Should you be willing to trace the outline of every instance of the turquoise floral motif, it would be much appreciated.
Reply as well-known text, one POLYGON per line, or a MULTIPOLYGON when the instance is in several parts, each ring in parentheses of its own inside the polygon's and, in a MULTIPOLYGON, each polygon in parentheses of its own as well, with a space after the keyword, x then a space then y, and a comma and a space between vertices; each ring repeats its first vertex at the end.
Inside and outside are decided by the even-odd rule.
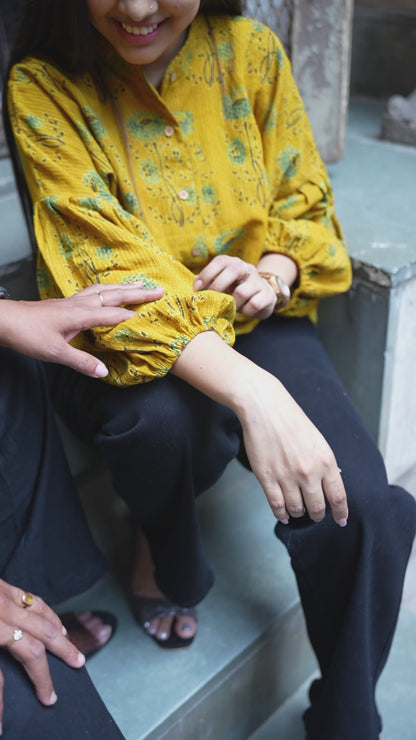
POLYGON ((291 146, 287 146, 282 152, 277 159, 279 165, 283 172, 283 176, 286 180, 296 175, 300 162, 300 151, 291 146))
POLYGON ((233 58, 233 47, 231 42, 223 42, 218 44, 218 51, 219 57, 221 61, 228 61, 233 58))
POLYGON ((280 70, 284 67, 285 59, 284 54, 281 48, 280 47, 277 51, 276 56, 276 61, 278 69, 280 70))
POLYGON ((213 243, 216 254, 221 254, 225 253, 230 250, 233 244, 237 241, 243 239, 244 233, 244 228, 239 228, 226 231, 214 238, 213 243))
POLYGON ((228 95, 224 97, 222 101, 225 117, 229 120, 238 120, 249 117, 251 113, 251 108, 249 99, 245 88, 237 88, 228 95))
POLYGON ((264 119, 265 128, 264 126, 265 133, 269 134, 275 130, 277 123, 277 112, 275 106, 271 105, 266 112, 264 119))
POLYGON ((299 196, 297 195, 289 195, 283 202, 279 203, 279 209, 278 207, 279 212, 294 207, 296 207, 299 201, 299 196))
POLYGON ((188 111, 182 111, 180 112, 174 112, 175 117, 179 123, 182 133, 184 137, 191 135, 194 131, 194 119, 192 113, 188 111))
POLYGON ((183 67, 184 73, 187 73, 192 66, 193 62, 193 55, 192 53, 188 51, 184 56, 183 63, 183 67))
POLYGON ((189 338, 185 336, 177 336, 168 344, 173 353, 179 356, 189 341, 189 338))
POLYGON ((114 252, 113 248, 109 245, 105 245, 101 246, 96 249, 96 254, 99 259, 104 260, 111 258, 114 252))
POLYGON ((253 20, 250 20, 250 24, 253 30, 257 32, 258 33, 263 34, 265 30, 265 27, 261 22, 253 20))
POLYGON ((83 142, 86 146, 90 146, 91 144, 91 137, 90 133, 82 121, 76 120, 74 123, 83 142))
POLYGON ((137 215, 139 211, 139 206, 136 197, 132 192, 127 192, 123 195, 123 199, 126 210, 129 214, 137 215))
POLYGON ((150 158, 145 158, 140 162, 139 171, 141 177, 147 182, 151 184, 156 184, 159 180, 159 175, 157 165, 155 161, 150 158))
POLYGON ((38 267, 36 272, 37 276, 37 284, 40 291, 44 291, 48 290, 51 286, 51 282, 50 277, 46 270, 42 267, 38 267))
POLYGON ((165 121, 159 114, 148 112, 138 112, 127 118, 127 129, 133 137, 141 141, 154 141, 163 135, 165 125, 165 121))
POLYGON ((51 213, 55 215, 59 215, 59 210, 58 206, 59 200, 57 196, 48 196, 43 199, 43 202, 51 213))
POLYGON ((114 331, 113 337, 115 341, 122 343, 137 339, 137 331, 131 328, 124 324, 119 328, 114 331))
POLYGON ((132 273, 126 278, 121 281, 122 284, 129 284, 140 281, 143 283, 143 288, 155 288, 160 287, 160 283, 146 275, 142 273, 132 273))
POLYGON ((187 202, 190 205, 195 205, 197 201, 196 193, 195 189, 191 186, 186 186, 186 189, 188 193, 188 197, 187 202))
POLYGON ((27 76, 25 71, 19 66, 16 66, 13 71, 16 81, 19 83, 25 82, 27 80, 27 76))
POLYGON ((58 247, 61 254, 66 260, 71 260, 74 252, 75 248, 69 236, 63 233, 62 232, 58 247))
POLYGON ((26 117, 25 115, 25 120, 28 126, 32 131, 37 132, 41 131, 44 127, 44 121, 40 116, 32 115, 27 115, 26 117))
POLYGON ((93 109, 87 107, 83 107, 82 111, 95 137, 99 141, 101 141, 108 136, 106 129, 102 122, 98 117, 93 109))
POLYGON ((211 331, 209 330, 215 329, 217 322, 217 318, 215 317, 204 317, 203 319, 203 323, 206 331, 211 331))
POLYGON ((216 198, 216 195, 215 190, 212 185, 207 185, 202 187, 201 196, 202 194, 202 201, 207 205, 211 205, 215 202, 216 198))
POLYGON ((78 203, 81 208, 84 208, 89 211, 93 211, 100 212, 102 207, 102 203, 100 198, 87 197, 82 197, 78 199, 78 203))
POLYGON ((241 165, 246 161, 247 154, 244 142, 240 139, 234 137, 228 146, 227 151, 228 156, 231 162, 241 165))

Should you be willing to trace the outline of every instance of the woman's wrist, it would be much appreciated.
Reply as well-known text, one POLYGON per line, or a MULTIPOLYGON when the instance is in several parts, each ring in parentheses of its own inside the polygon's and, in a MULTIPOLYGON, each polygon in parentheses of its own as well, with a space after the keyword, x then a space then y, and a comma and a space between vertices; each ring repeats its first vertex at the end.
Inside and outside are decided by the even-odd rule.
POLYGON ((268 253, 263 255, 256 266, 258 271, 258 272, 271 273, 279 277, 291 288, 292 288, 298 279, 299 272, 297 264, 294 260, 286 255, 275 253, 268 253))
POLYGON ((207 331, 199 334, 190 341, 172 367, 171 372, 175 375, 216 401, 221 403, 232 409, 240 419, 244 418, 252 404, 256 393, 256 389, 261 381, 262 374, 269 375, 251 361, 226 344, 215 331, 207 331))

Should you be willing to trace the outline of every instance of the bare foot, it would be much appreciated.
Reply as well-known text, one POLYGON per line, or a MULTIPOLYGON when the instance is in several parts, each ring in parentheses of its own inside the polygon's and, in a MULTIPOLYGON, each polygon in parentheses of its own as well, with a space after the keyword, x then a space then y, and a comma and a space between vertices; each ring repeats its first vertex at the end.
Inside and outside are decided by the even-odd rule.
MULTIPOLYGON (((154 568, 148 544, 143 532, 139 529, 137 533, 136 560, 136 565, 132 580, 132 588, 133 594, 142 597, 155 598, 165 598, 164 594, 159 590, 154 578, 154 568)), ((178 637, 185 640, 191 638, 196 634, 197 628, 197 623, 195 617, 190 615, 179 615, 161 617, 152 620, 146 624, 145 629, 150 635, 155 637, 159 640, 167 640, 171 633, 173 622, 175 622, 174 629, 178 637)))

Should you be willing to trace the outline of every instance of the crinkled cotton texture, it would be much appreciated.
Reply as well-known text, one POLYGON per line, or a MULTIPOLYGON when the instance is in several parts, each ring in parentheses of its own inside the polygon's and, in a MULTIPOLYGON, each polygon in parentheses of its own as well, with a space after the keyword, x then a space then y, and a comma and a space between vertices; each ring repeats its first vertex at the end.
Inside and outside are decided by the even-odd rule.
POLYGON ((66 75, 50 62, 29 57, 13 68, 9 86, 10 115, 34 207, 34 228, 39 247, 39 289, 43 298, 69 295, 92 283, 143 281, 144 286, 163 285, 166 294, 159 302, 138 306, 136 316, 117 327, 100 327, 77 338, 77 345, 95 353, 109 366, 108 382, 124 386, 147 381, 167 373, 187 343, 200 332, 212 329, 232 345, 235 332, 250 332, 258 322, 236 313, 233 297, 213 291, 193 291, 194 276, 216 255, 227 253, 256 265, 265 251, 287 254, 297 262, 301 277, 285 315, 315 317, 319 298, 345 291, 351 283, 351 266, 334 209, 332 191, 281 43, 267 27, 246 18, 222 16, 208 19, 199 15, 192 24, 185 44, 166 70, 160 93, 148 84, 140 67, 127 65, 106 42, 99 45, 107 97, 97 90, 88 75, 66 75))

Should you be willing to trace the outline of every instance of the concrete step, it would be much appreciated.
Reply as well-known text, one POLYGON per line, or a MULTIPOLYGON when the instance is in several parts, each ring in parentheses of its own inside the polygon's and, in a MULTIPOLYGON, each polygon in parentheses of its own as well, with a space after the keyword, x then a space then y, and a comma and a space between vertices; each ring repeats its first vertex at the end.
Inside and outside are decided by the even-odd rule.
POLYGON ((95 656, 88 664, 91 676, 127 740, 245 740, 302 684, 316 667, 306 635, 295 582, 286 551, 273 534, 274 519, 255 477, 235 462, 230 464, 218 484, 198 501, 201 527, 208 554, 216 573, 216 585, 198 609, 199 629, 196 641, 189 650, 163 651, 138 628, 129 610, 126 596, 128 575, 130 571, 130 529, 123 505, 114 499, 108 477, 104 473, 82 488, 82 493, 97 539, 114 562, 114 573, 103 580, 87 593, 60 606, 60 610, 68 608, 96 608, 107 609, 117 614, 119 621, 117 633, 106 649, 95 656))
MULTIPOLYGON (((388 740, 414 740, 416 733, 416 691, 414 679, 414 668, 416 657, 415 631, 416 627, 416 613, 405 601, 402 608, 390 658, 377 686, 377 702, 383 721, 383 739, 388 740)), ((308 689, 312 676, 295 691, 262 726, 261 725, 247 740, 306 740, 301 716, 308 705, 308 689)))

